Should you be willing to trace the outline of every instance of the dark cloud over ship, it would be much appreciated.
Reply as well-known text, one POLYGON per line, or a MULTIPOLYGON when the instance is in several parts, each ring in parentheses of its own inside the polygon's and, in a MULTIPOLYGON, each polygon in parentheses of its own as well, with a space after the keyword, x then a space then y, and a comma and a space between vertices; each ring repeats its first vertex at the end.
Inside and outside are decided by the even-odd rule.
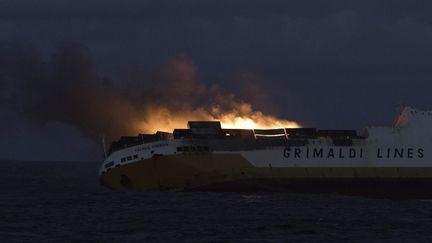
MULTIPOLYGON (((273 118, 253 110, 252 103, 246 102, 241 98, 215 84, 208 85, 199 80, 197 69, 190 58, 184 55, 179 55, 169 59, 154 70, 129 70, 124 80, 116 85, 111 79, 100 77, 87 49, 77 44, 65 44, 59 47, 47 60, 43 60, 32 46, 25 46, 21 43, 7 42, 0 44, 1 79, 8 88, 9 97, 5 97, 5 104, 16 111, 30 121, 45 124, 49 122, 56 122, 66 124, 77 129, 84 135, 97 141, 104 136, 109 143, 123 135, 134 135, 145 132, 154 132, 158 130, 169 131, 177 127, 184 127, 188 120, 198 120, 223 119, 226 115, 237 116, 252 116, 258 120, 262 118, 266 121, 273 118)), ((248 88, 244 90, 247 95, 253 95, 253 88, 258 86, 252 74, 245 74, 244 81, 248 88)), ((265 97, 261 95, 253 103, 260 101, 264 102, 265 97)), ((260 88, 261 94, 264 90, 260 88)))
MULTIPOLYGON (((373 123, 383 124, 391 120, 396 106, 406 104, 426 109, 431 107, 429 92, 431 86, 432 18, 429 12, 431 5, 428 1, 331 1, 288 1, 190 1, 186 2, 130 1, 119 5, 117 1, 102 1, 83 2, 63 1, 26 2, 4 1, 0 3, 0 39, 9 43, 21 43, 14 53, 0 57, 2 77, 0 81, 2 103, 17 104, 17 96, 11 93, 17 86, 11 84, 12 77, 27 80, 36 76, 43 81, 56 76, 68 85, 68 80, 80 75, 97 82, 91 84, 103 89, 95 94, 101 98, 114 94, 113 100, 121 100, 126 93, 130 101, 144 98, 133 92, 141 88, 124 83, 142 77, 153 77, 147 70, 157 70, 161 64, 182 52, 192 60, 195 68, 199 68, 200 80, 206 80, 202 85, 209 88, 214 80, 218 80, 219 85, 246 98, 256 97, 256 106, 261 110, 266 109, 285 118, 296 120, 303 124, 331 128, 354 128, 373 123), (56 46, 64 41, 80 43, 92 53, 90 61, 86 61, 90 54, 81 53, 84 57, 75 57, 87 64, 80 67, 89 70, 78 73, 67 69, 71 77, 62 76, 50 56, 54 53, 61 54, 56 46), (240 88, 239 78, 252 84, 254 79, 260 80, 255 88, 250 84, 247 89, 240 88), (262 86, 268 92, 259 92, 262 86)), ((19 90, 22 94, 26 90, 56 90, 47 97, 63 96, 65 91, 41 86, 19 90)), ((161 101, 169 102, 160 88, 151 89, 161 101)), ((31 109, 35 116, 42 116, 50 109, 49 105, 45 110, 31 109)), ((36 92, 30 92, 27 99, 40 100, 36 92)), ((3 119, 2 123, 10 125, 12 119, 3 119)), ((2 45, 3 51, 13 49, 10 45, 6 48, 2 45)), ((62 101, 55 106, 66 106, 62 101)), ((186 92, 184 99, 190 99, 186 92)), ((87 121, 81 127, 89 126, 87 121)))

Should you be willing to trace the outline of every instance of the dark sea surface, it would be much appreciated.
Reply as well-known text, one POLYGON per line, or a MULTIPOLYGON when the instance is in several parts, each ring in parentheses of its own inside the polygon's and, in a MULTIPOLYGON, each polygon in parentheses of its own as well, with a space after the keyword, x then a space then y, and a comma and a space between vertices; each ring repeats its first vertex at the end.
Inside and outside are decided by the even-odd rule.
POLYGON ((199 193, 195 192, 181 193, 147 193, 113 192, 99 185, 97 173, 99 163, 79 162, 34 162, 2 161, 0 173, 1 178, 0 187, 0 242, 167 242, 237 242, 241 241, 256 242, 332 242, 336 241, 363 242, 432 242, 432 201, 424 200, 395 200, 354 197, 332 194, 316 195, 281 193, 199 193))

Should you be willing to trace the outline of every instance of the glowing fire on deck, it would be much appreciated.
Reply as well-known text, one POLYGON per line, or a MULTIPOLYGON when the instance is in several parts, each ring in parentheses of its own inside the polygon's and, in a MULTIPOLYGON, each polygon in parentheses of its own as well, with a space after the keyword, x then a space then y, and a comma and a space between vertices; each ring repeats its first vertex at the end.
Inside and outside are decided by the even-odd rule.
POLYGON ((301 127, 297 122, 277 118, 270 115, 266 115, 262 112, 253 110, 250 104, 244 103, 233 106, 236 108, 228 111, 222 111, 216 106, 209 109, 201 108, 190 110, 174 110, 163 107, 153 107, 151 112, 148 113, 152 115, 147 118, 145 122, 139 122, 138 125, 141 131, 148 133, 153 133, 159 131, 171 132, 177 128, 187 128, 188 121, 220 121, 222 128, 247 129, 265 129, 288 128, 297 128, 301 127))
POLYGON ((264 129, 287 128, 298 128, 301 126, 295 122, 290 121, 286 120, 282 120, 271 116, 267 116, 263 115, 257 119, 258 118, 253 116, 251 117, 232 117, 228 115, 219 119, 223 128, 251 129, 264 129))

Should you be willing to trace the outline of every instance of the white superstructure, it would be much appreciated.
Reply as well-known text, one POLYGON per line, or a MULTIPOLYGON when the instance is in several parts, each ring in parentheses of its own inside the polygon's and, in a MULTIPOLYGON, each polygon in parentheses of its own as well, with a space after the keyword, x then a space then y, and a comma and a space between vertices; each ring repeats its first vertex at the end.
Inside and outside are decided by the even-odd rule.
POLYGON ((287 141, 300 140, 305 143, 299 145, 282 142, 278 144, 261 145, 257 148, 242 149, 242 146, 222 149, 212 146, 213 140, 217 140, 220 144, 225 140, 206 138, 187 138, 183 137, 140 144, 111 152, 102 165, 100 170, 101 174, 113 168, 128 164, 161 156, 171 155, 194 152, 209 152, 215 154, 239 154, 256 167, 381 167, 432 167, 431 155, 432 151, 432 112, 405 107, 396 118, 393 126, 372 126, 364 128, 359 137, 338 137, 337 140, 344 139, 350 143, 339 145, 335 144, 335 137, 317 135, 313 137, 298 139, 294 139, 284 130, 288 137, 282 138, 287 141))

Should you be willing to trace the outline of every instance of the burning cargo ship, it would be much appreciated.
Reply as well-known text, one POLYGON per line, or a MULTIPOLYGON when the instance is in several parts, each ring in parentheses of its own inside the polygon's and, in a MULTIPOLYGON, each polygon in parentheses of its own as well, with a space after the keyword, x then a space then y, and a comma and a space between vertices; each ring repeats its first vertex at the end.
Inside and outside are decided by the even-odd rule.
POLYGON ((361 130, 322 130, 311 128, 247 129, 223 129, 218 121, 190 121, 187 129, 175 129, 172 133, 158 132, 154 134, 141 134, 135 137, 122 137, 119 141, 112 143, 107 156, 100 169, 100 180, 103 185, 114 190, 153 191, 277 191, 304 192, 335 192, 349 194, 396 196, 428 197, 432 196, 432 162, 430 157, 432 142, 432 112, 406 107, 399 112, 392 126, 369 126, 361 130))

